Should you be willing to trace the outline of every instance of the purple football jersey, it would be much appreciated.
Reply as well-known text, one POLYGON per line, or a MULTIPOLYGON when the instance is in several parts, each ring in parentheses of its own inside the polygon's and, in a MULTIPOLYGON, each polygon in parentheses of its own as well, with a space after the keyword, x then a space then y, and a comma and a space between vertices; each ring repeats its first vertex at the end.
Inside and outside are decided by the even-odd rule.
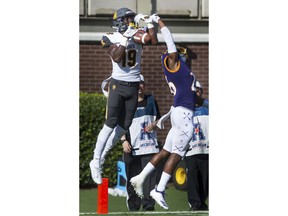
POLYGON ((167 83, 168 83, 171 93, 174 94, 174 102, 173 107, 182 106, 191 110, 194 110, 195 106, 196 94, 196 89, 195 84, 196 80, 194 75, 186 63, 182 60, 180 56, 178 54, 178 60, 179 58, 177 69, 173 71, 168 68, 166 64, 166 61, 168 57, 168 52, 164 52, 161 58, 161 59, 167 83))

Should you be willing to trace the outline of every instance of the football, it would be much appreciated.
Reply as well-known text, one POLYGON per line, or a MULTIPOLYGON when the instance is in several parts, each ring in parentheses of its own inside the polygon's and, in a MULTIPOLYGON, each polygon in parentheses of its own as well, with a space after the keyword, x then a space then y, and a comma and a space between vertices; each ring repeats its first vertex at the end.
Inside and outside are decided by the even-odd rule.
POLYGON ((141 29, 139 29, 135 34, 133 37, 133 38, 136 43, 143 44, 148 44, 150 41, 151 40, 149 34, 145 31, 141 29))

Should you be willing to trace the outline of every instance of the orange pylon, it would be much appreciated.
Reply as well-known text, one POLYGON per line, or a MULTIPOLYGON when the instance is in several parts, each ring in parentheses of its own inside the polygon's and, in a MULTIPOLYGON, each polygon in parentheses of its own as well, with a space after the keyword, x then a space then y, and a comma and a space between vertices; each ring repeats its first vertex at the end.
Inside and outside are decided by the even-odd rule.
POLYGON ((109 182, 108 178, 102 178, 102 184, 98 185, 98 199, 97 210, 97 214, 108 214, 108 182, 109 182))

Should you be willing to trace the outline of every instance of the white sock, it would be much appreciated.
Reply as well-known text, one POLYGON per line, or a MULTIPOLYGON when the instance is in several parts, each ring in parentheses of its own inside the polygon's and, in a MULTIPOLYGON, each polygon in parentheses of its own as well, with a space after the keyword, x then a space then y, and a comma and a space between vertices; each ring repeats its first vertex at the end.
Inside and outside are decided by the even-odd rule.
POLYGON ((98 135, 98 136, 96 144, 94 151, 94 159, 100 159, 100 157, 103 151, 107 141, 109 137, 113 131, 113 129, 109 127, 104 124, 104 125, 99 134, 98 135))
POLYGON ((171 175, 166 173, 163 171, 161 177, 161 178, 157 187, 157 190, 163 192, 161 191, 165 191, 166 186, 171 177, 171 175))
POLYGON ((111 150, 120 139, 127 131, 118 125, 114 128, 114 129, 110 136, 109 137, 106 143, 105 148, 102 153, 101 156, 101 160, 104 160, 109 151, 111 150))
POLYGON ((141 180, 143 180, 143 183, 145 179, 153 170, 154 172, 155 168, 153 164, 149 162, 148 163, 144 168, 139 175, 141 180))

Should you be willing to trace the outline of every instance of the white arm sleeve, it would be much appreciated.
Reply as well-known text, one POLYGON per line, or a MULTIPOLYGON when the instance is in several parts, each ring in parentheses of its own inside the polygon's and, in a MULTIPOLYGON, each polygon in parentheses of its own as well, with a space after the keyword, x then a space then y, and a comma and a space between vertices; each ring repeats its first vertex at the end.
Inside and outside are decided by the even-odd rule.
POLYGON ((162 29, 161 27, 161 33, 162 31, 163 38, 167 46, 168 52, 169 53, 177 52, 175 44, 170 31, 165 25, 162 29))

